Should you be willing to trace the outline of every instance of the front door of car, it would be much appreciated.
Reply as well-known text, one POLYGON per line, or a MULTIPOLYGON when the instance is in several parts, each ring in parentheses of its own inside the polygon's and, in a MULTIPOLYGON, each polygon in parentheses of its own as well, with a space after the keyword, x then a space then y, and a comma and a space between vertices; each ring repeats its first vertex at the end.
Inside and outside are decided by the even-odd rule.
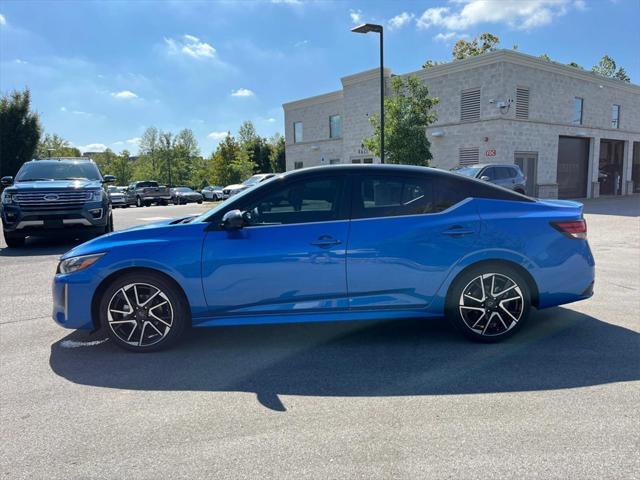
POLYGON ((480 221, 474 202, 465 201, 466 194, 457 182, 446 177, 424 174, 411 176, 365 175, 355 180, 352 188, 353 208, 347 259, 347 278, 351 310, 378 308, 403 308, 426 307, 432 300, 453 265, 471 249, 478 237, 480 221))
POLYGON ((339 176, 273 182, 250 195, 244 197, 230 207, 243 210, 244 226, 239 230, 213 229, 207 233, 202 258, 202 282, 207 303, 212 314, 220 316, 262 314, 276 314, 339 310, 348 308, 345 267, 347 238, 349 229, 347 179, 339 176))

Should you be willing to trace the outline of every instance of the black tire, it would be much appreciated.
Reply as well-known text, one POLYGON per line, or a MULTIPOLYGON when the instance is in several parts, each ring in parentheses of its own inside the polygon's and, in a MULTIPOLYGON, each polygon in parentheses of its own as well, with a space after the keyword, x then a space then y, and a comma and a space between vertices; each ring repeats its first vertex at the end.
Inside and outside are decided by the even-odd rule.
POLYGON ((179 205, 179 201, 177 197, 173 199, 174 206, 175 205, 179 205))
POLYGON ((197 201, 198 204, 202 204, 203 202, 204 201, 201 200, 197 201))
POLYGON ((142 207, 143 205, 143 203, 141 197, 136 197, 136 206, 138 207, 142 207))
POLYGON ((447 297, 446 316, 461 333, 471 340, 486 343, 498 342, 511 336, 526 323, 531 305, 531 293, 527 280, 514 268, 501 264, 487 264, 466 271, 457 277, 451 286, 447 297))
POLYGON ((9 248, 17 248, 25 246, 25 241, 26 237, 22 234, 18 234, 10 233, 6 231, 3 231, 4 239, 6 243, 9 248))
POLYGON ((151 206, 151 202, 146 201, 145 203, 144 201, 144 207, 149 207, 151 206))
POLYGON ((191 321, 189 306, 183 294, 175 284, 161 275, 147 272, 132 272, 119 277, 106 288, 99 300, 99 318, 100 324, 106 331, 112 341, 121 348, 138 353, 157 351, 173 346, 180 338, 191 321), (146 310, 155 310, 160 318, 169 319, 163 312, 171 315, 170 322, 163 323, 150 315, 140 313, 135 298, 133 287, 125 288, 137 284, 139 300, 143 303, 157 288, 162 294, 149 301, 158 306, 146 310), (127 305, 124 294, 129 296, 129 302, 134 309, 135 315, 111 313, 112 324, 109 318, 109 307, 122 311, 122 305, 127 305), (166 300, 167 305, 158 305, 166 300), (146 290, 150 295, 143 296, 146 290), (141 342, 141 334, 145 334, 141 342))
POLYGON ((169 203, 165 200, 161 200, 160 202, 159 200, 159 205, 164 206, 165 206, 169 203))

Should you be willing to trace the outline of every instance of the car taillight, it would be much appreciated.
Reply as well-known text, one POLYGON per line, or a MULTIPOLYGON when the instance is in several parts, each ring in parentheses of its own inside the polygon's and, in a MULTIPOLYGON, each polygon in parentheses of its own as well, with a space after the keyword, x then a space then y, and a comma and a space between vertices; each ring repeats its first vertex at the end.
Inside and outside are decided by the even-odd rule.
POLYGON ((559 221, 551 222, 551 225, 556 229, 564 234, 573 238, 580 239, 587 239, 587 228, 586 221, 583 219, 575 221, 559 221))

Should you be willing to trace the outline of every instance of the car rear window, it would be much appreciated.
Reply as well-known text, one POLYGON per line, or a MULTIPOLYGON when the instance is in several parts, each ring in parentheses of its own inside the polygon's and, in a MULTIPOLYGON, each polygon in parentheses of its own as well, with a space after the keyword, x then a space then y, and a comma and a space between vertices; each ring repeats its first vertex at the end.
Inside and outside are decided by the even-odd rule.
POLYGON ((143 182, 138 182, 137 187, 137 188, 152 187, 159 187, 158 182, 152 181, 147 181, 143 182))

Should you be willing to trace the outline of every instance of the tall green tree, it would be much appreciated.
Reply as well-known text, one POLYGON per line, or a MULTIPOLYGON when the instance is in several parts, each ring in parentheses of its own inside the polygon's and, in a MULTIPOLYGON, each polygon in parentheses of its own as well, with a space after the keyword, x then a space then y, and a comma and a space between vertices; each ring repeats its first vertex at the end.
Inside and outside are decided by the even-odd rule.
POLYGON ((269 159, 271 167, 271 172, 278 173, 286 171, 285 139, 283 136, 277 133, 270 139, 270 143, 271 149, 269 159))
POLYGON ((616 79, 621 80, 625 82, 630 83, 630 78, 623 67, 617 67, 615 60, 609 56, 605 54, 600 60, 597 65, 592 66, 592 71, 603 76, 616 79))
POLYGON ((499 37, 490 33, 486 32, 469 41, 462 39, 458 40, 454 46, 452 52, 453 59, 459 60, 480 55, 487 52, 495 50, 500 42, 499 37))
POLYGON ((175 137, 173 145, 173 165, 172 167, 173 181, 175 185, 187 185, 198 186, 199 182, 192 184, 193 177, 192 173, 194 168, 194 159, 200 155, 197 139, 191 129, 183 129, 175 137))
POLYGON ((54 157, 80 157, 81 153, 79 149, 70 145, 69 142, 56 134, 45 134, 44 138, 42 138, 38 144, 36 154, 36 158, 40 159, 54 157))
MULTIPOLYGON (((433 108, 438 102, 438 98, 430 97, 428 89, 416 76, 412 75, 406 78, 398 76, 391 79, 391 94, 384 99, 385 117, 385 158, 388 163, 420 165, 428 166, 432 156, 430 149, 430 143, 426 135, 426 128, 436 121, 437 116, 433 108)), ((380 156, 380 118, 378 114, 369 118, 374 130, 374 134, 363 141, 366 148, 377 156, 380 156)))
POLYGON ((111 149, 107 148, 104 152, 93 154, 92 158, 96 163, 101 171, 102 175, 115 175, 114 170, 114 165, 117 159, 117 156, 111 149))
POLYGON ((118 185, 128 185, 132 179, 133 173, 133 168, 132 163, 130 158, 130 154, 127 150, 123 150, 119 155, 117 155, 112 165, 112 174, 116 176, 118 185))
MULTIPOLYGON (((144 132, 139 143, 139 153, 140 157, 144 157, 149 166, 152 173, 157 171, 158 156, 157 154, 159 147, 159 132, 157 128, 153 127, 148 127, 144 132)), ((151 178, 141 179, 142 180, 148 180, 154 177, 151 174, 151 178)))
POLYGON ((246 152, 232 135, 227 135, 219 144, 211 159, 210 168, 210 177, 214 184, 218 184, 223 186, 242 182, 253 174, 255 165, 250 159, 246 152))
POLYGON ((22 91, 14 91, 7 95, 0 98, 0 176, 15 175, 23 163, 34 158, 42 130, 38 114, 31 111, 31 97, 29 89, 22 91))
POLYGON ((267 173, 272 172, 270 160, 271 146, 266 139, 258 135, 252 121, 244 121, 240 128, 238 135, 238 141, 242 148, 246 151, 248 156, 256 165, 256 172, 267 173))

